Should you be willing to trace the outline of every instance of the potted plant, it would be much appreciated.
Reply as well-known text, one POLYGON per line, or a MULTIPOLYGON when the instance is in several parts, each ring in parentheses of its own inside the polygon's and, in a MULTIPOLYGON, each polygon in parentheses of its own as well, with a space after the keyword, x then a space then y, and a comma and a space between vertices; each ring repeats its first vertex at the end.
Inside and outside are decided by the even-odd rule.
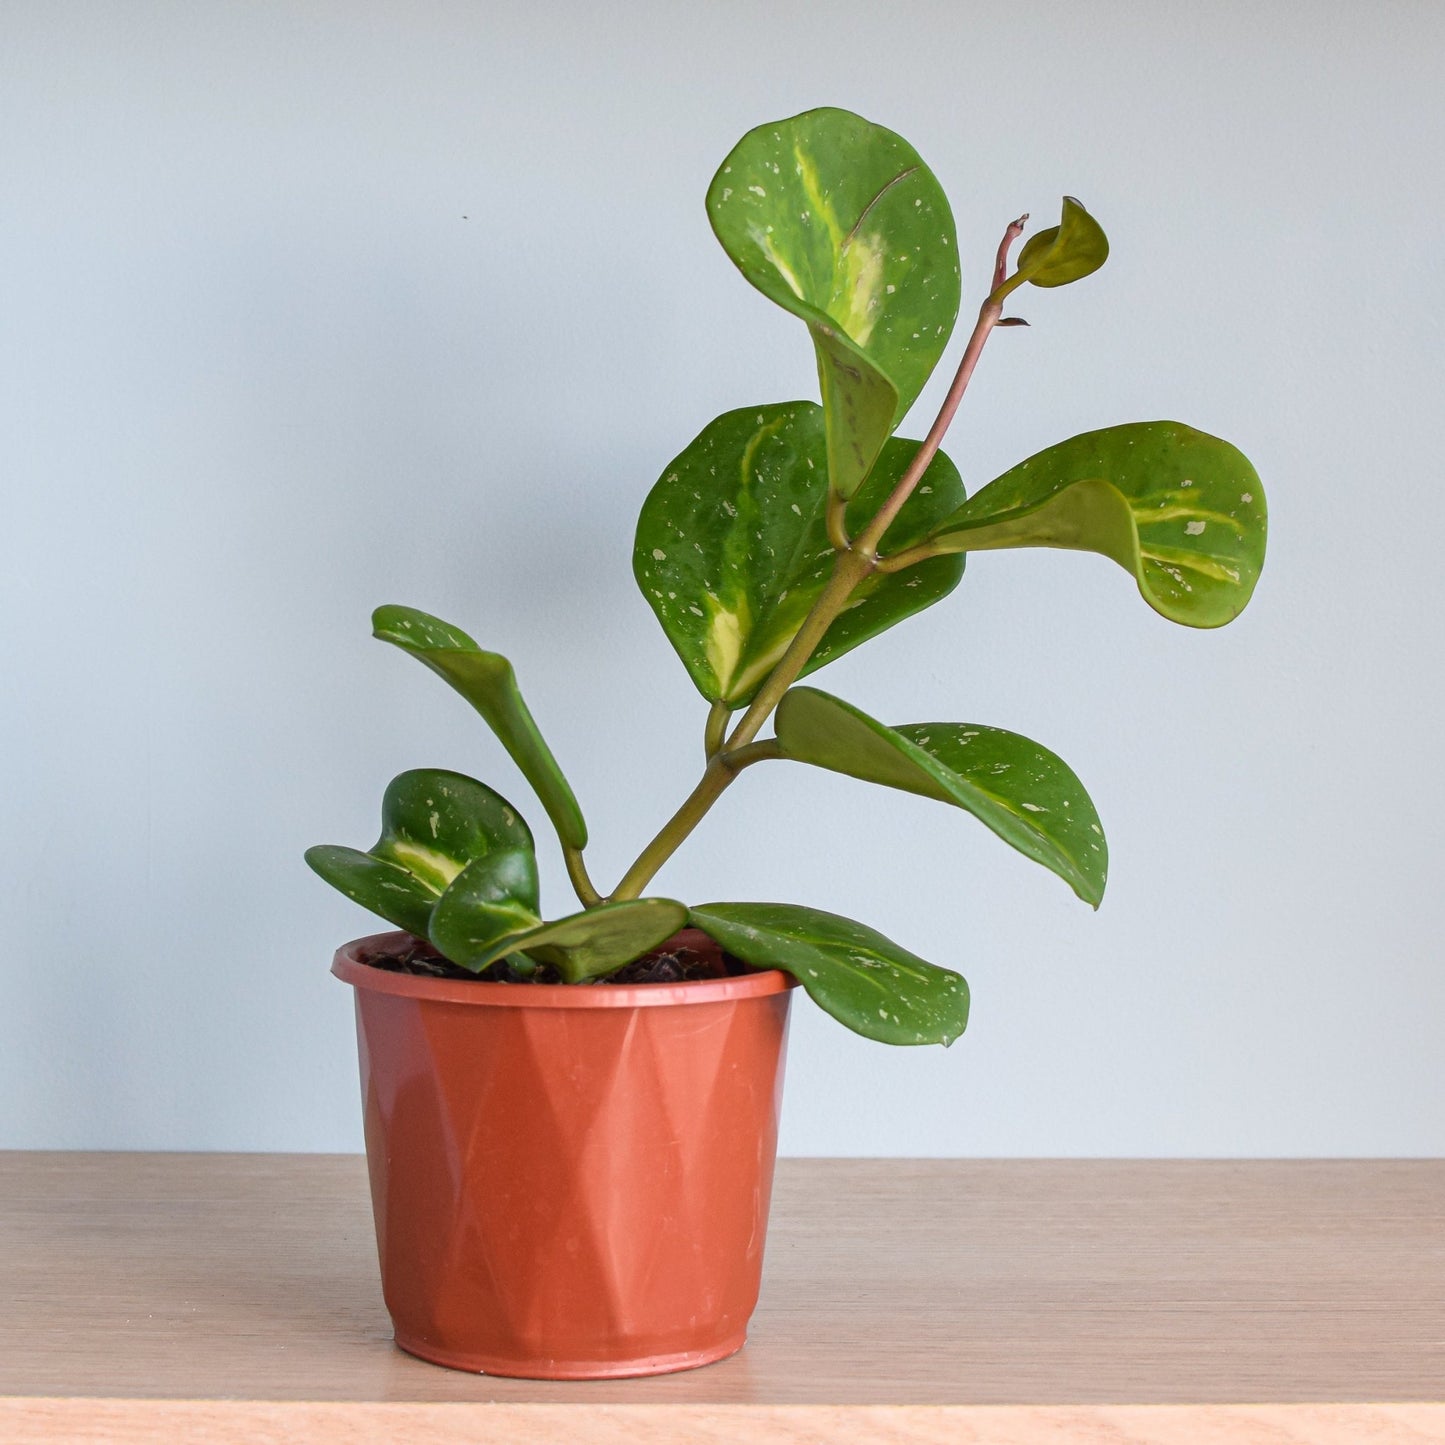
POLYGON ((1253 466, 1230 444, 1169 420, 1114 426, 1077 436, 1028 458, 969 497, 940 444, 984 348, 1020 287, 1060 288, 1097 270, 1109 252, 1103 230, 1075 199, 1010 258, 1027 216, 1006 227, 975 323, 940 411, 921 443, 893 435, 948 345, 960 300, 960 265, 948 200, 915 151, 896 134, 841 109, 819 109, 750 131, 724 160, 707 193, 707 215, 727 254, 754 286, 809 327, 822 401, 768 402, 717 417, 665 469, 642 505, 633 559, 637 582, 705 701, 705 766, 698 784, 612 889, 598 888, 583 862, 588 833, 573 791, 525 705, 509 662, 435 616, 393 605, 374 613, 374 634, 427 664, 479 711, 526 777, 555 832, 581 908, 559 917, 542 912, 532 834, 518 809, 483 783, 450 771, 407 771, 385 790, 382 835, 372 848, 314 847, 306 856, 320 876, 403 931, 365 938, 339 949, 333 970, 356 988, 367 1144, 385 1294, 401 1346, 432 1361, 485 1372, 562 1378, 648 1373, 702 1364, 738 1349, 756 1299, 775 1148, 782 1048, 792 985, 849 1028, 886 1044, 952 1043, 967 1023, 966 981, 860 923, 784 901, 687 903, 647 893, 655 875, 743 769, 787 759, 926 796, 965 810, 1097 907, 1105 886, 1107 849, 1095 807, 1074 773, 1042 745, 997 727, 940 721, 888 726, 801 678, 954 590, 969 552, 1039 546, 1095 551, 1127 569, 1147 603, 1169 620, 1201 628, 1228 623, 1248 602, 1264 556, 1265 498, 1253 466))

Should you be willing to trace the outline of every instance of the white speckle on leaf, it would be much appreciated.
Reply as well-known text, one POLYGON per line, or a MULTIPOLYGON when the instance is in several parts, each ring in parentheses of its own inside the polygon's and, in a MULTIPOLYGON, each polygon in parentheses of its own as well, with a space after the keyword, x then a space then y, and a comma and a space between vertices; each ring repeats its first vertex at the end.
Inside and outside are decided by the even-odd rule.
POLYGON ((1187 523, 1185 527, 1186 534, 1192 536, 1197 536, 1202 534, 1206 528, 1206 522, 1202 520, 1195 520, 1187 523))
POLYGON ((1241 503, 1247 504, 1252 503, 1253 497, 1251 493, 1246 492, 1241 494, 1240 499, 1241 503))
POLYGON ((1186 488, 1192 487, 1194 483, 1192 479, 1183 479, 1181 482, 1181 487, 1186 488))
POLYGON ((1046 812, 1048 810, 1036 804, 1025 802, 1020 805, 1024 810, 1036 813, 1046 812))
POLYGON ((659 561, 666 560, 666 552, 659 548, 654 548, 651 554, 654 560, 659 561))
POLYGON ((763 187, 756 185, 748 186, 749 191, 760 197, 765 197, 767 193, 763 187))

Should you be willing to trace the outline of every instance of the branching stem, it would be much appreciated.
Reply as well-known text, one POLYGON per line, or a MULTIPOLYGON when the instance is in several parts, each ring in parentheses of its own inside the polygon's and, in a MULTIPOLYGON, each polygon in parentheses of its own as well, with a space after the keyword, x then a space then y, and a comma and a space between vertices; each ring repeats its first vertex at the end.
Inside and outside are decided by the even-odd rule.
POLYGON ((700 821, 743 766, 762 758, 779 756, 776 740, 753 741, 784 695, 802 673, 812 655, 861 582, 877 569, 896 571, 921 550, 915 547, 891 559, 879 559, 878 545, 932 462, 961 402, 988 337, 1001 318, 1009 250, 1024 228, 1027 215, 1009 224, 997 252, 993 289, 985 300, 948 393, 929 432, 890 495, 855 540, 848 540, 845 522, 847 500, 830 495, 827 513, 828 536, 837 553, 833 573, 787 648, 726 740, 715 747, 717 703, 708 722, 709 762, 693 792, 637 858, 610 897, 614 900, 636 898, 700 821))

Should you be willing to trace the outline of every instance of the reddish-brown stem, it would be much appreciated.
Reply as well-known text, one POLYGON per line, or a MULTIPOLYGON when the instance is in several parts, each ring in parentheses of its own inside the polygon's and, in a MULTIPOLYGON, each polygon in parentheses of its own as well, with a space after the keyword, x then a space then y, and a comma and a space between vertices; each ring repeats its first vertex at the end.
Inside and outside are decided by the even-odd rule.
POLYGON ((776 739, 754 742, 760 729, 803 670, 831 624, 843 610, 861 582, 876 569, 896 570, 891 559, 878 559, 878 544, 926 471, 954 417, 988 337, 1001 318, 1003 299, 998 293, 1012 244, 1022 232, 1026 215, 1008 226, 997 254, 994 291, 983 304, 953 382, 932 427, 886 502, 852 543, 846 537, 846 501, 830 496, 827 530, 837 552, 833 574, 786 649, 725 741, 719 741, 726 710, 716 705, 708 731, 709 763, 697 787, 629 869, 609 899, 635 898, 716 801, 742 767, 754 761, 779 756, 776 739))
POLYGON ((1025 213, 1008 226, 998 248, 992 289, 996 291, 1002 286, 1007 276, 1009 253, 1014 243, 1022 234, 1029 217, 1029 213, 1025 213))
POLYGON ((996 296, 1007 268, 1009 250, 1020 235, 1027 218, 1027 213, 1007 227, 997 252, 994 289, 981 307, 978 319, 952 383, 933 425, 893 491, 875 516, 859 535, 852 546, 871 560, 875 556, 882 538, 917 485, 935 456, 959 406, 989 335, 1001 318, 1003 299, 996 296))

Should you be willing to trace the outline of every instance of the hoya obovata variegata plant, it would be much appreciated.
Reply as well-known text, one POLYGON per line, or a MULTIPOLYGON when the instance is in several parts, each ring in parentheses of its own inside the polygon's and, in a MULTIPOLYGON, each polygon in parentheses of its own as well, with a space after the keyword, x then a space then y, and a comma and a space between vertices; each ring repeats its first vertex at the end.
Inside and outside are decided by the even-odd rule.
POLYGON ((1210 628, 1232 620, 1248 602, 1264 557, 1265 495, 1253 467, 1233 445, 1171 420, 1092 430, 1033 455, 967 498, 957 469, 938 448, 991 332, 1014 323, 1004 305, 1020 287, 1060 288, 1099 269, 1109 252, 1102 228, 1076 200, 1065 198, 1059 224, 1034 234, 1009 261, 1027 217, 1006 227, 988 290, 941 410, 922 443, 893 435, 948 346, 960 302, 960 267, 950 206, 936 179, 904 139, 845 110, 824 108, 751 130, 724 160, 707 193, 707 215, 726 253, 754 287, 807 325, 816 355, 822 401, 769 402, 719 416, 667 466, 643 504, 633 557, 636 580, 709 709, 705 730, 707 765, 697 786, 608 894, 593 885, 583 859, 588 834, 576 797, 523 701, 510 663, 453 626, 412 608, 385 605, 373 615, 374 634, 426 663, 480 712, 533 788, 558 837, 582 910, 552 921, 541 914, 532 834, 518 811, 485 784, 447 770, 405 772, 385 791, 381 839, 369 850, 313 847, 306 860, 329 883, 465 969, 520 980, 545 974, 575 985, 607 977, 691 924, 746 964, 789 971, 821 1007, 861 1035, 895 1044, 951 1043, 966 1027, 969 990, 958 972, 926 962, 862 923, 792 903, 724 902, 695 905, 643 894, 653 877, 742 769, 764 760, 794 760, 962 807, 1097 908, 1104 891, 1108 852, 1094 804, 1069 766, 1037 742, 991 725, 943 722, 886 725, 800 678, 944 596, 960 582, 967 552, 1047 546, 1097 552, 1131 572, 1145 601, 1168 620, 1210 628))

